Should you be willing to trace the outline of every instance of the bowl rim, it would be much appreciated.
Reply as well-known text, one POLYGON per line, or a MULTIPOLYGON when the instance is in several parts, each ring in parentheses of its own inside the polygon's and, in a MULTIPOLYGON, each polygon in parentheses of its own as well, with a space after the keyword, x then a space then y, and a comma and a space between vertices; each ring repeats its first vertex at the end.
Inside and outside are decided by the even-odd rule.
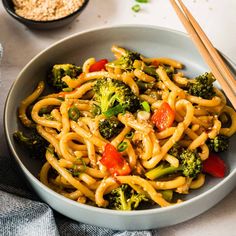
MULTIPOLYGON (((50 45, 35 56, 26 64, 17 76, 10 89, 8 93, 7 97, 5 101, 3 123, 4 121, 4 128, 6 140, 12 154, 20 167, 24 173, 26 175, 37 185, 49 194, 51 194, 58 199, 64 201, 69 204, 82 208, 85 210, 91 211, 99 213, 104 213, 113 215, 128 216, 148 215, 171 211, 178 208, 181 209, 192 203, 200 200, 209 194, 212 194, 219 188, 227 182, 229 182, 231 178, 236 177, 236 168, 231 171, 227 176, 218 183, 209 189, 199 195, 185 201, 181 202, 181 204, 175 204, 164 208, 159 207, 151 209, 138 210, 134 211, 120 211, 103 208, 96 207, 76 202, 63 196, 52 190, 39 181, 24 165, 21 161, 13 147, 8 130, 7 111, 9 105, 9 101, 17 82, 26 69, 27 70, 31 63, 38 58, 48 50, 53 48, 64 42, 73 38, 78 37, 85 34, 94 32, 99 31, 107 30, 115 28, 117 29, 122 28, 147 28, 155 30, 164 31, 179 35, 186 38, 191 39, 186 33, 176 30, 170 28, 152 25, 126 24, 119 24, 117 25, 112 25, 104 27, 96 27, 79 32, 68 36, 50 45)), ((236 68, 236 64, 228 57, 221 53, 227 60, 228 62, 236 68)), ((236 186, 236 180, 235 183, 236 186)))
POLYGON ((84 10, 84 9, 87 5, 89 1, 90 0, 84 0, 84 1, 81 7, 72 13, 63 17, 57 19, 44 21, 40 21, 28 19, 21 16, 15 13, 15 12, 13 9, 9 4, 15 4, 11 1, 13 0, 2 0, 3 5, 7 12, 14 18, 22 22, 34 25, 40 24, 44 24, 45 25, 62 21, 70 18, 77 15, 78 14, 84 10), (10 2, 12 3, 9 3, 10 2))

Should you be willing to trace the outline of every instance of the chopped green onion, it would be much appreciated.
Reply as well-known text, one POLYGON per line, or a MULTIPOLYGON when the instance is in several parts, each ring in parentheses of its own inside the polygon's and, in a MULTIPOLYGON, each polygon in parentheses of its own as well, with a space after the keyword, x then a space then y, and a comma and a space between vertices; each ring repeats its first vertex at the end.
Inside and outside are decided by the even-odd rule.
POLYGON ((66 88, 61 89, 64 91, 62 92, 69 92, 73 91, 73 88, 68 87, 66 88))
POLYGON ((148 0, 135 0, 136 2, 141 3, 148 3, 150 1, 148 0))
POLYGON ((96 116, 101 114, 101 109, 98 105, 94 104, 92 106, 92 112, 93 116, 96 116))
POLYGON ((118 152, 122 152, 127 149, 128 145, 128 143, 126 142, 121 142, 117 147, 118 152))
POLYGON ((69 118, 74 121, 77 121, 80 116, 80 112, 77 107, 73 106, 70 108, 69 107, 68 114, 69 118))
POLYGON ((125 111, 125 107, 120 104, 118 104, 118 105, 109 109, 105 112, 103 114, 107 117, 109 118, 110 117, 118 115, 119 113, 123 113, 125 111))
POLYGON ((148 102, 146 101, 145 101, 141 103, 142 106, 145 111, 150 113, 150 106, 148 102))
POLYGON ((132 6, 132 10, 135 12, 139 12, 141 9, 140 5, 138 4, 134 4, 136 5, 132 6))
POLYGON ((127 133, 125 137, 128 139, 132 139, 134 135, 134 132, 133 131, 129 131, 131 132, 127 133))

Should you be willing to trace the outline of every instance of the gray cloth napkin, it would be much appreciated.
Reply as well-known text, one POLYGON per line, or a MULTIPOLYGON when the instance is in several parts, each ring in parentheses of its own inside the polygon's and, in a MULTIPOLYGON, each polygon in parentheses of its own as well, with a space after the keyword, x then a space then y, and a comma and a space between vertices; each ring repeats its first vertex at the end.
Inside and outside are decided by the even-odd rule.
MULTIPOLYGON (((73 236, 75 235, 80 236, 84 235, 89 236, 95 235, 96 236, 101 236, 105 235, 110 236, 157 236, 159 235, 157 230, 147 231, 117 231, 86 224, 74 221, 54 211, 45 203, 41 202, 35 193, 27 186, 26 181, 17 167, 13 157, 9 154, 8 156, 0 156, 0 236, 51 236, 57 235, 68 236, 73 236)), ((0 46, 0 61, 1 63, 2 50, 1 43, 0 46)), ((2 123, 0 129, 3 130, 2 123)))
POLYGON ((85 224, 74 221, 55 212, 46 204, 40 201, 34 192, 29 189, 25 183, 25 179, 21 175, 20 171, 16 168, 16 164, 12 157, 0 157, 0 235, 7 236, 43 236, 63 235, 67 236, 78 235, 84 235, 88 236, 92 235, 99 236, 107 235, 120 236, 157 236, 158 234, 157 230, 147 231, 117 231, 85 224))

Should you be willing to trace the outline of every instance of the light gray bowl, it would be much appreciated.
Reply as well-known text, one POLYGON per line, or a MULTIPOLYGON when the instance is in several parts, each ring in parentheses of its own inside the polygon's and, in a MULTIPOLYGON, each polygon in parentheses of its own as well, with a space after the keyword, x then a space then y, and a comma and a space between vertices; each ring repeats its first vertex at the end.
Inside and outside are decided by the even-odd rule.
POLYGON ((81 204, 65 198, 49 189, 40 182, 37 178, 41 165, 37 160, 30 159, 25 151, 18 145, 14 141, 12 137, 13 132, 19 128, 22 128, 17 118, 17 110, 19 103, 26 95, 31 93, 39 81, 45 79, 46 74, 50 65, 57 63, 73 63, 80 64, 89 57, 104 58, 112 59, 114 55, 109 51, 113 43, 139 52, 148 57, 160 56, 169 57, 179 60, 186 65, 185 73, 189 76, 196 76, 208 70, 192 42, 186 35, 175 31, 157 27, 149 26, 118 26, 114 27, 97 29, 76 34, 56 43, 38 55, 25 66, 14 83, 10 91, 6 102, 4 118, 7 141, 16 161, 27 179, 39 197, 57 211, 75 220, 94 225, 120 230, 140 230, 149 229, 167 226, 182 222, 194 217, 209 209, 227 195, 236 186, 236 145, 232 145, 236 140, 235 135, 231 140, 230 151, 223 156, 229 168, 226 178, 220 179, 208 177, 206 183, 201 189, 194 191, 186 197, 186 201, 180 204, 165 208, 156 208, 145 210, 126 212, 115 211, 81 204))

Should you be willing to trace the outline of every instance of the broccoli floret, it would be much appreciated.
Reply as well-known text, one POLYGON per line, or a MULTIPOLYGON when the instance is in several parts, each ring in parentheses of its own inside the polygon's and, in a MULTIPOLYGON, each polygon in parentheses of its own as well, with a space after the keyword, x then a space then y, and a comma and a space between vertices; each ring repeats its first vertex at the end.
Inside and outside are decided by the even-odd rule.
POLYGON ((32 132, 31 135, 27 136, 20 131, 16 131, 13 135, 14 139, 28 150, 31 157, 34 158, 42 159, 45 157, 45 153, 49 143, 43 138, 35 131, 32 132))
POLYGON ((107 199, 109 203, 108 208, 116 210, 121 210, 128 211, 137 209, 140 203, 144 201, 148 201, 148 200, 145 195, 136 192, 127 184, 122 184, 121 186, 111 191, 109 194, 105 195, 105 199, 107 199))
POLYGON ((48 76, 48 82, 52 87, 58 91, 60 91, 64 88, 66 88, 68 87, 66 83, 61 79, 66 76, 70 76, 73 80, 74 79, 79 75, 82 73, 82 68, 74 65, 72 64, 57 64, 53 66, 48 76))
POLYGON ((132 70, 134 69, 133 64, 135 60, 141 60, 140 55, 139 53, 130 51, 129 50, 125 50, 125 55, 123 55, 118 59, 107 64, 108 67, 117 68, 119 68, 123 70, 132 70))
POLYGON ((187 149, 179 148, 181 149, 174 148, 173 153, 177 155, 176 157, 179 159, 180 163, 179 167, 170 166, 170 165, 164 162, 157 167, 149 171, 145 174, 147 178, 151 179, 152 180, 168 175, 180 172, 181 173, 185 176, 187 177, 194 178, 201 172, 202 168, 202 163, 201 159, 197 153, 187 149))
POLYGON ((207 143, 207 145, 210 151, 219 152, 227 151, 229 147, 229 138, 226 136, 222 135, 218 135, 213 139, 208 139, 206 143, 207 143))
POLYGON ((103 79, 97 80, 94 86, 93 87, 94 95, 94 99, 97 103, 101 110, 101 113, 106 113, 104 114, 110 117, 111 116, 116 115, 125 111, 127 111, 134 112, 138 110, 140 106, 140 102, 138 97, 131 91, 130 87, 121 81, 116 80, 109 78, 105 78, 103 79), (110 112, 108 111, 111 110, 110 112))
POLYGON ((119 134, 124 127, 124 126, 117 118, 113 116, 114 117, 104 119, 99 122, 99 131, 103 138, 104 137, 106 139, 110 139, 115 136, 119 134))
POLYGON ((212 73, 206 73, 204 74, 199 76, 195 78, 193 82, 191 80, 187 85, 187 89, 188 93, 192 95, 201 97, 205 99, 211 99, 214 95, 215 97, 215 93, 213 89, 213 83, 215 80, 215 79, 212 73))
POLYGON ((200 174, 202 167, 202 162, 197 152, 194 152, 190 150, 186 149, 185 149, 177 143, 176 142, 168 152, 169 154, 174 156, 179 159, 180 163, 180 168, 183 173, 186 177, 196 177, 199 172, 200 174))
POLYGON ((202 161, 200 157, 197 152, 193 152, 193 151, 186 149, 188 150, 184 150, 180 155, 180 165, 184 176, 194 178, 201 172, 202 168, 202 161))

